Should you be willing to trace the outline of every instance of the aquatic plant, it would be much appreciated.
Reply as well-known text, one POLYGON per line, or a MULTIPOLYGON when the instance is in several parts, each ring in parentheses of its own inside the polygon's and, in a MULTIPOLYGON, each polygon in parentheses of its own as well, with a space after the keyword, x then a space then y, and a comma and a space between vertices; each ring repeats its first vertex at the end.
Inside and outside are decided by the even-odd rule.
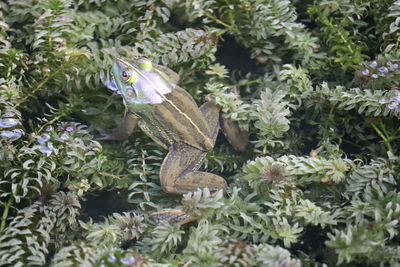
POLYGON ((14 0, 0 3, 0 221, 0 266, 324 266, 394 266, 399 264, 400 168, 400 1, 356 0, 307 1, 249 0, 111 0, 14 0), (156 63, 167 66, 181 75, 179 85, 187 90, 199 104, 211 99, 221 106, 226 118, 236 121, 242 129, 248 130, 251 144, 245 153, 236 153, 224 138, 218 139, 214 150, 208 154, 203 168, 226 177, 229 186, 226 191, 211 192, 206 187, 182 196, 166 194, 160 186, 159 173, 166 151, 138 130, 126 141, 101 141, 96 139, 111 131, 124 116, 123 101, 116 91, 108 91, 105 84, 111 79, 111 65, 116 57, 132 58, 144 55, 156 63), (149 213, 172 208, 180 209, 196 220, 183 226, 154 220, 149 213))

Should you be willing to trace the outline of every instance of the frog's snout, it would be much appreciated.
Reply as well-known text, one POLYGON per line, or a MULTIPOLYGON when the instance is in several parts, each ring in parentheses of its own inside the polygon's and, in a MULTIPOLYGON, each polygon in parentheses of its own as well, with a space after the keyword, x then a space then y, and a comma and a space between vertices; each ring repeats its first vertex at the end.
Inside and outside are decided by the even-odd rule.
POLYGON ((121 61, 122 60, 118 58, 114 61, 113 66, 113 70, 115 74, 116 74, 120 72, 124 69, 126 68, 126 64, 125 64, 121 61))
POLYGON ((121 58, 117 58, 116 57, 115 62, 121 66, 122 68, 126 67, 126 64, 123 63, 126 62, 126 59, 121 58))

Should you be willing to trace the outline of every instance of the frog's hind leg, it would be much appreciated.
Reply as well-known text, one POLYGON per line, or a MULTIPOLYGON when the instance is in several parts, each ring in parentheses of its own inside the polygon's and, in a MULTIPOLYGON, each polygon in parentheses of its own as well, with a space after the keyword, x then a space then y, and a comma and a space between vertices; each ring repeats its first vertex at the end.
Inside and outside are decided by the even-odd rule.
MULTIPOLYGON (((209 187, 210 191, 215 191, 221 189, 226 188, 227 184, 225 180, 221 177, 211 173, 198 171, 203 162, 206 152, 195 148, 183 143, 174 145, 164 160, 160 172, 160 178, 162 187, 165 192, 170 193, 182 194, 194 191, 199 188, 209 187)), ((220 108, 213 102, 208 102, 199 107, 202 113, 209 125, 209 136, 214 146, 219 128, 219 112, 220 108)), ((167 209, 158 212, 152 213, 151 217, 161 221, 165 221, 181 225, 196 220, 195 217, 185 214, 183 211, 175 209, 167 209)))
MULTIPOLYGON (((182 194, 194 191, 199 188, 209 187, 210 191, 214 191, 225 188, 227 185, 225 180, 221 177, 212 173, 197 171, 201 166, 206 155, 206 152, 183 143, 179 143, 174 145, 164 160, 160 172, 161 185, 165 192, 172 193, 182 194)), ((209 101, 202 105, 200 109, 205 119, 209 125, 209 136, 214 146, 219 130, 219 117, 220 107, 213 102, 209 101)))
MULTIPOLYGON (((201 166, 207 153, 183 143, 173 146, 163 163, 160 173, 161 177, 161 183, 164 191, 172 193, 185 193, 193 191, 199 188, 209 187, 210 191, 214 191, 225 188, 227 185, 225 180, 221 177, 212 173, 197 171, 201 166)), ((214 101, 210 101, 203 104, 200 108, 201 112, 209 126, 209 136, 214 146, 219 130, 219 118, 220 108, 214 101)))
MULTIPOLYGON (((199 188, 209 187, 210 191, 214 191, 225 188, 227 185, 225 180, 220 176, 210 173, 198 171, 197 170, 201 165, 206 154, 207 153, 183 143, 181 143, 173 146, 162 163, 160 174, 161 186, 165 192, 170 193, 182 194, 194 191, 199 188)), ((150 215, 157 220, 181 225, 196 220, 196 218, 186 214, 183 211, 175 209, 168 209, 153 213, 150 215)))
POLYGON ((179 143, 174 145, 164 160, 161 167, 160 174, 161 186, 165 192, 170 193, 182 194, 194 191, 199 188, 209 187, 210 191, 214 191, 225 188, 227 185, 225 180, 221 177, 212 173, 197 171, 200 168, 206 154, 207 153, 183 143, 179 143))

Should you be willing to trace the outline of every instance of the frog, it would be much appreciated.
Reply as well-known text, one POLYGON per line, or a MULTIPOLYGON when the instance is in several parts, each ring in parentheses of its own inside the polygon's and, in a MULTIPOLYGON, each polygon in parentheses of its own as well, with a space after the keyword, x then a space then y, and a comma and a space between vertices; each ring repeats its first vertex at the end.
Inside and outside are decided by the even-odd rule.
MULTIPOLYGON (((146 57, 139 57, 134 59, 116 58, 112 66, 113 80, 106 82, 107 87, 121 95, 126 109, 125 115, 121 123, 109 134, 103 135, 99 140, 126 140, 137 127, 159 145, 169 151, 162 162, 160 170, 160 181, 162 189, 167 193, 176 194, 183 194, 207 187, 212 192, 216 192, 227 187, 227 181, 220 176, 209 172, 199 171, 207 153, 213 150, 220 128, 236 151, 245 152, 248 144, 248 133, 242 130, 237 123, 227 119, 221 111, 221 107, 211 98, 199 107, 191 95, 177 84, 181 78, 177 73, 167 67, 156 64, 146 57)), ((152 217, 181 224, 193 220, 180 210, 170 209, 153 213, 152 217)))

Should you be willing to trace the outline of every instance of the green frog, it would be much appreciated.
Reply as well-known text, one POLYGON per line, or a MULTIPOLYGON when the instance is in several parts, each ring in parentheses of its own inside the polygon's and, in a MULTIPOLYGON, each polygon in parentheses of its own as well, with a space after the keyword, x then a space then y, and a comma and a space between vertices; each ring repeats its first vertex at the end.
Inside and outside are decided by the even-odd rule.
MULTIPOLYGON (((168 193, 183 194, 202 188, 208 187, 211 192, 226 188, 227 184, 223 178, 213 173, 198 171, 202 164, 207 152, 213 149, 220 127, 228 140, 237 151, 245 152, 248 142, 248 133, 240 129, 237 124, 224 118, 220 112, 221 108, 211 100, 198 107, 191 95, 177 85, 179 78, 178 74, 166 67, 155 64, 146 58, 140 58, 134 61, 123 58, 117 58, 112 66, 114 80, 105 83, 110 89, 118 92, 122 96, 127 112, 122 123, 115 128, 112 133, 104 136, 100 140, 124 140, 132 133, 136 126, 157 143, 169 151, 161 166, 160 173, 160 179, 163 190, 168 193)), ((158 213, 153 213, 154 217, 181 223, 188 219, 180 210, 166 210, 158 213)))

